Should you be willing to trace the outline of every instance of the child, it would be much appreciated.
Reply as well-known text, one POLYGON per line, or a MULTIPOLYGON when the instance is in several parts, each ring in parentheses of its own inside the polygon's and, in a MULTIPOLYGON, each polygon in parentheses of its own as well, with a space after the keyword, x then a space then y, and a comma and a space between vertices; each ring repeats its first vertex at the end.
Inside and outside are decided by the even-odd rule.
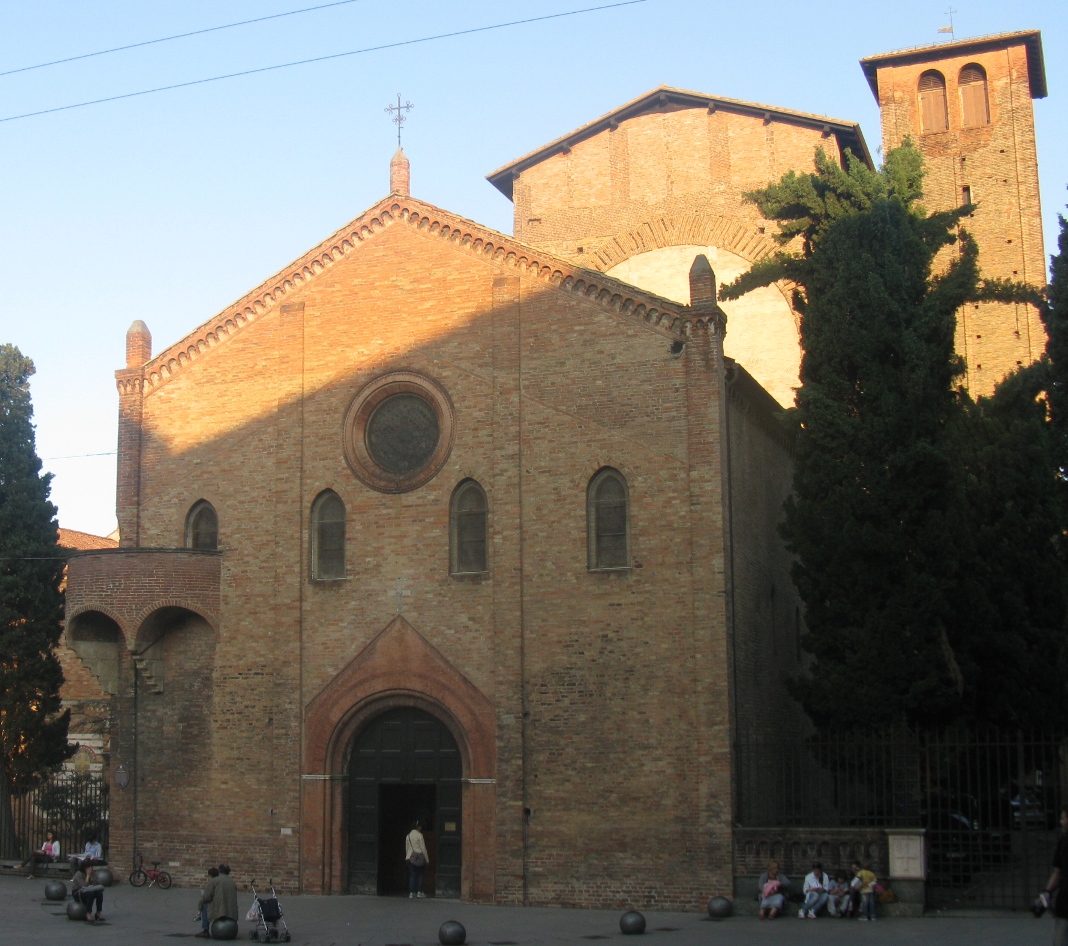
POLYGON ((875 921, 875 898, 874 889, 877 879, 874 873, 864 867, 858 862, 854 861, 852 865, 854 876, 851 887, 860 893, 861 900, 859 920, 864 921, 875 921))
POLYGON ((828 911, 832 917, 849 917, 852 912, 852 895, 847 874, 842 870, 837 871, 828 891, 828 911))

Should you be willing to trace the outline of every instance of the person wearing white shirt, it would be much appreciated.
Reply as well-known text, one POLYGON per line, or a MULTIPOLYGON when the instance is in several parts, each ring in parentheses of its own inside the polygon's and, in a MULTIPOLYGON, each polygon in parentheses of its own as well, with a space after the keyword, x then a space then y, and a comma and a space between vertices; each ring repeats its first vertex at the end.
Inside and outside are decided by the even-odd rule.
POLYGON ((803 907, 799 911, 799 918, 816 919, 818 913, 827 903, 831 881, 823 870, 821 862, 816 862, 812 865, 813 869, 805 878, 803 886, 803 892, 805 899, 803 907))

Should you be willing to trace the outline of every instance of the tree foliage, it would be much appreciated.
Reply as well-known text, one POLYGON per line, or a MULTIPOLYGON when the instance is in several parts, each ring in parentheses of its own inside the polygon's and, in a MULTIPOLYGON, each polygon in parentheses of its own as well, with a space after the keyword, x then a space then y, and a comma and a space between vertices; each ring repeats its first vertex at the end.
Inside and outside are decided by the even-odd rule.
POLYGON ((67 742, 69 711, 61 712, 60 689, 64 679, 55 651, 62 630, 63 600, 61 589, 64 563, 57 545, 56 508, 49 500, 51 474, 41 474, 41 462, 37 456, 28 381, 34 370, 33 364, 12 345, 0 345, 0 685, 0 756, 6 788, 18 791, 35 783, 40 776, 72 754, 67 742))
POLYGON ((959 225, 972 206, 929 215, 921 205, 923 172, 921 155, 908 143, 890 152, 877 172, 849 155, 844 168, 818 152, 814 174, 788 173, 778 182, 747 196, 768 219, 779 221, 779 244, 791 247, 758 264, 719 293, 725 300, 778 280, 791 281, 801 319, 801 384, 793 416, 798 426, 793 496, 787 501, 782 532, 796 558, 793 577, 806 607, 809 672, 795 682, 795 694, 817 725, 900 722, 935 727, 959 718, 1008 724, 1043 718, 1041 695, 1058 688, 1048 663, 1064 614, 1063 498, 1052 469, 1043 397, 1045 364, 1006 383, 994 398, 976 404, 957 386, 962 365, 953 347, 956 311, 967 302, 988 299, 1039 302, 1033 287, 980 277, 977 245, 959 225), (947 247, 948 263, 935 259, 947 247))

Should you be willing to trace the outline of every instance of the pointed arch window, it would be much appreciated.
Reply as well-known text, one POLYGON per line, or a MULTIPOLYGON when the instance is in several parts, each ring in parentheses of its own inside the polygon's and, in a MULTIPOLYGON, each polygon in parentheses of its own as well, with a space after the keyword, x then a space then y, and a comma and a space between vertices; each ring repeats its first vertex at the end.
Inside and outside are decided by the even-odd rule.
POLYGON ((929 70, 922 74, 919 81, 919 93, 921 128, 922 134, 946 131, 948 127, 948 116, 946 98, 946 84, 944 76, 936 70, 929 70))
POLYGON ((990 119, 986 72, 979 64, 969 64, 962 69, 958 81, 961 106, 962 127, 976 127, 989 124, 990 119))
POLYGON ((346 510, 342 499, 332 490, 325 490, 317 497, 312 506, 311 521, 311 546, 312 578, 321 580, 340 579, 345 577, 346 510))
POLYGON ((620 472, 611 468, 604 468, 591 479, 588 489, 587 502, 588 524, 588 567, 592 570, 620 569, 629 567, 628 504, 628 493, 626 481, 620 472))
POLYGON ((213 551, 218 549, 218 518, 213 506, 207 500, 200 500, 192 506, 186 518, 185 543, 187 548, 213 551))
POLYGON ((488 542, 487 538, 488 506, 486 495, 479 483, 471 478, 459 483, 453 494, 450 511, 450 574, 478 574, 488 572, 488 542))

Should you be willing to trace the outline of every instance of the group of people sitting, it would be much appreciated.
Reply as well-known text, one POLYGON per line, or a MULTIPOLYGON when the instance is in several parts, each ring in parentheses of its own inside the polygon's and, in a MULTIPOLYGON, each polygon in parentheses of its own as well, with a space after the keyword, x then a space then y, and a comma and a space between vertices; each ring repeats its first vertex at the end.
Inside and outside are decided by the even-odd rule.
MULTIPOLYGON (((846 918, 855 916, 864 921, 875 921, 875 897, 877 878, 873 872, 854 861, 849 874, 842 870, 837 871, 833 878, 825 872, 820 862, 813 863, 811 872, 805 877, 801 893, 804 899, 798 913, 799 918, 815 919, 824 909, 829 916, 846 918)), ((778 862, 772 861, 758 881, 758 894, 761 919, 774 919, 784 911, 790 891, 790 880, 781 871, 778 862)))
MULTIPOLYGON (((35 878, 38 865, 45 865, 59 862, 61 857, 61 846, 53 830, 49 829, 40 848, 32 852, 21 866, 28 869, 28 878, 35 878)), ((83 852, 70 855, 68 861, 73 871, 106 864, 98 836, 94 832, 88 836, 84 846, 83 852)))

